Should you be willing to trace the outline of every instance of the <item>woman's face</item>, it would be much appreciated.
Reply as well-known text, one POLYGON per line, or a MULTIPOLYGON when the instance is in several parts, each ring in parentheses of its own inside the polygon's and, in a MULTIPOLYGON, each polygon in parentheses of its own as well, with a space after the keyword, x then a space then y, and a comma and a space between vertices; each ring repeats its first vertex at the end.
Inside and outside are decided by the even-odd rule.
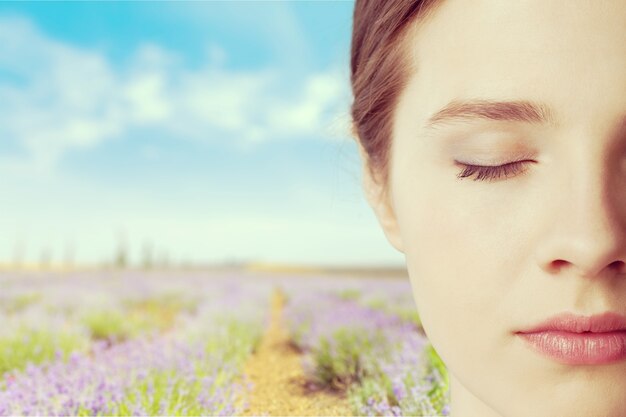
POLYGON ((452 374, 452 413, 461 416, 585 416, 622 417, 626 415, 626 360, 598 365, 567 364, 533 351, 517 333, 563 311, 587 316, 610 311, 626 314, 626 36, 626 2, 574 0, 473 1, 447 0, 426 20, 414 27, 408 43, 414 68, 396 109, 390 167, 390 220, 380 207, 376 208, 390 242, 405 254, 415 298, 424 328, 452 374), (479 165, 501 165, 515 161, 526 161, 491 179, 475 180, 479 174, 457 179, 463 168, 455 162, 479 165), (453 100, 467 104, 433 116, 453 100), (495 102, 513 102, 507 106, 495 102))

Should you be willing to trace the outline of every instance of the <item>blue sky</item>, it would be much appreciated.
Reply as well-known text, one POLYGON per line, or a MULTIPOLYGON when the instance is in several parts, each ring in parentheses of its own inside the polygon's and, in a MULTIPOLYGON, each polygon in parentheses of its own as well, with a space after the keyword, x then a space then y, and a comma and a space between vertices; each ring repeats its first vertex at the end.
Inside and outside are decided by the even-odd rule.
POLYGON ((254 261, 338 265, 400 265, 404 258, 388 244, 360 190, 360 168, 357 151, 348 134, 350 95, 348 77, 352 1, 320 2, 229 2, 0 2, 0 201, 3 213, 0 217, 0 262, 74 259, 85 264, 110 260, 121 243, 127 248, 132 262, 139 263, 148 244, 156 257, 166 257, 172 262, 254 261))

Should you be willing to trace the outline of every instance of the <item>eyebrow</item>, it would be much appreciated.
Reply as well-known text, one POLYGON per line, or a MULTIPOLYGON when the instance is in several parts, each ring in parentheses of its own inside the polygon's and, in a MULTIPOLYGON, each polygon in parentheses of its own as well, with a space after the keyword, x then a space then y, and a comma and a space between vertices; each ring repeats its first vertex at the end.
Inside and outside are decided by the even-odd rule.
POLYGON ((526 100, 504 101, 497 101, 482 99, 468 99, 464 100, 454 100, 452 101, 429 117, 424 127, 427 130, 436 128, 441 125, 448 124, 457 121, 471 121, 477 119, 482 119, 500 121, 514 121, 530 123, 540 123, 556 125, 556 119, 553 112, 550 107, 544 104, 526 100))

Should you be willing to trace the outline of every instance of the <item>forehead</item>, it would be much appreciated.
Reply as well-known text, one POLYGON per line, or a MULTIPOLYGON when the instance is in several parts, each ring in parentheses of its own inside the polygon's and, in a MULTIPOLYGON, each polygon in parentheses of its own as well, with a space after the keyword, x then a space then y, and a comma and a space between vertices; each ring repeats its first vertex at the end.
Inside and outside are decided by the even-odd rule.
POLYGON ((564 119, 578 120, 588 114, 592 103, 598 112, 605 108, 626 109, 626 2, 621 0, 594 2, 583 0, 522 0, 516 1, 494 0, 444 0, 427 20, 417 24, 406 39, 414 70, 409 83, 411 89, 419 94, 421 106, 435 110, 453 99, 476 98, 501 99, 530 99, 548 103, 551 107, 560 108, 564 119))

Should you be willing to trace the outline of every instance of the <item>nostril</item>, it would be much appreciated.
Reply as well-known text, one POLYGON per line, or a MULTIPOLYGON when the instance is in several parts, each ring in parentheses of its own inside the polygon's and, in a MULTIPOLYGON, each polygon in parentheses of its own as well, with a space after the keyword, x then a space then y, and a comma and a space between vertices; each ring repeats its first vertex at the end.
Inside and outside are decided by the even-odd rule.
POLYGON ((568 264, 568 262, 564 260, 560 260, 560 259, 552 262, 552 264, 553 268, 557 270, 557 271, 563 266, 567 264, 568 264))
MULTIPOLYGON (((616 273, 620 275, 626 275, 626 263, 621 260, 616 260, 605 266, 603 269, 616 273)), ((554 260, 550 263, 551 273, 557 273, 562 272, 562 268, 566 268, 572 263, 562 259, 558 259, 554 260)), ((591 274, 588 275, 591 276, 591 274)))

